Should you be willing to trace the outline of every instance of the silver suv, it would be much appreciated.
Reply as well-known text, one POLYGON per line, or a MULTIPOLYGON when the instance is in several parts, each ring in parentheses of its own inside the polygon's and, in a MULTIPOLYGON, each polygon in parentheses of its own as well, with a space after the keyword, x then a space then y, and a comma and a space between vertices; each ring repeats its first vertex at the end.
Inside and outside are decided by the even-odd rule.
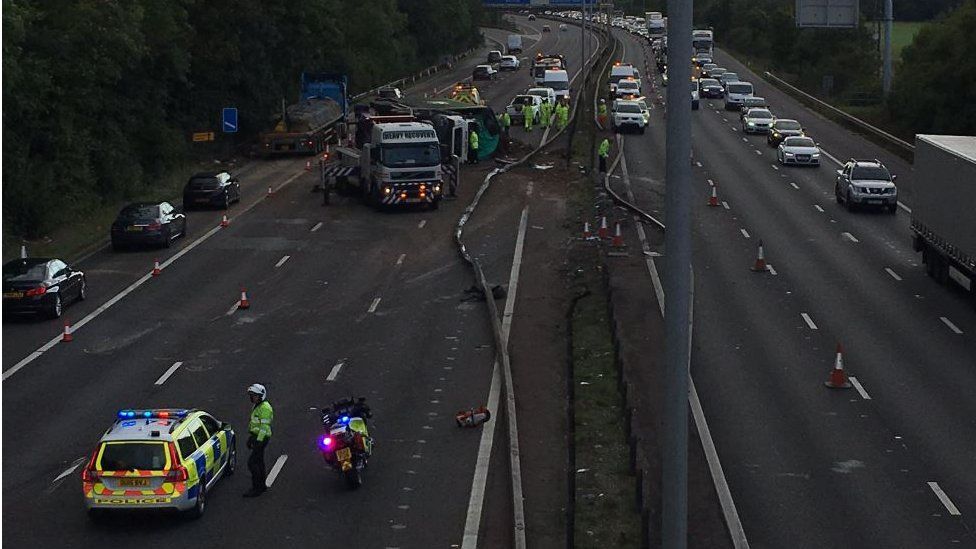
POLYGON ((860 160, 850 159, 837 174, 835 189, 835 195, 837 202, 846 204, 848 210, 852 210, 861 205, 877 206, 883 208, 887 208, 889 213, 895 214, 897 210, 898 195, 895 183, 896 176, 890 174, 885 166, 879 160, 860 160))

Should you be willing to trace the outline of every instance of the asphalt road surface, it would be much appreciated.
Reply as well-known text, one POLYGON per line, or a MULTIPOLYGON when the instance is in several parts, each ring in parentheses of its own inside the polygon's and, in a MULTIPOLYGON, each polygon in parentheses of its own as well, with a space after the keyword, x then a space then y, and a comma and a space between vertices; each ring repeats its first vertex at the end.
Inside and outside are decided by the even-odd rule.
MULTIPOLYGON (((359 547, 447 547, 461 542, 480 432, 455 428, 452 414, 486 399, 494 352, 484 304, 462 299, 472 280, 453 243, 453 226, 484 173, 466 173, 459 201, 443 203, 439 211, 376 212, 352 198, 340 197, 327 209, 311 190, 316 178, 300 158, 251 163, 239 170, 243 186, 243 204, 230 208, 231 226, 216 230, 222 212, 192 212, 189 216, 190 235, 168 250, 116 253, 102 250, 76 265, 88 274, 89 300, 66 309, 66 314, 77 326, 73 343, 49 343, 61 332, 57 321, 22 321, 3 324, 3 478, 3 542, 12 547, 149 547, 194 544, 247 547, 269 544, 302 547, 329 542, 359 547), (249 484, 241 442, 239 474, 221 481, 210 496, 207 515, 199 522, 151 515, 123 516, 102 525, 90 524, 84 512, 78 467, 122 407, 200 407, 233 424, 243 438, 250 406, 243 390, 254 381, 266 384, 277 415, 266 460, 278 469, 269 492, 259 499, 240 499, 249 484), (367 396, 375 414, 370 428, 377 443, 363 489, 350 493, 322 462, 315 445, 321 428, 315 408, 345 395, 367 396), (242 284, 252 304, 249 310, 235 309, 242 284), (155 256, 165 263, 161 277, 147 277, 155 256), (169 377, 163 375, 177 362, 183 363, 169 377), (276 188, 273 198, 264 197, 268 186, 276 188)), ((501 213, 479 219, 474 246, 487 258, 493 280, 508 279, 519 209, 514 205, 501 213)), ((523 63, 537 50, 565 52, 573 74, 580 69, 580 29, 542 34, 540 24, 522 22, 529 28, 523 63)), ((496 111, 531 83, 525 68, 479 87, 496 111)), ((481 59, 472 57, 406 92, 414 94, 464 78, 481 59)), ((487 37, 504 42, 505 31, 488 30, 487 37)))
MULTIPOLYGON (((898 176, 905 206, 911 207, 912 174, 910 165, 880 147, 815 114, 758 77, 721 50, 716 61, 752 83, 777 117, 798 119, 826 152, 819 168, 780 167, 762 135, 743 135, 737 112, 724 111, 722 101, 702 99, 700 110, 692 112, 694 159, 694 337, 692 372, 744 528, 752 547, 976 547, 976 341, 976 313, 961 293, 942 287, 926 276, 918 254, 911 250, 908 212, 901 207, 896 215, 867 211, 849 212, 833 200, 836 163, 851 157, 880 159, 898 176), (845 368, 857 381, 855 388, 839 391, 824 387, 838 343, 843 344, 845 368), (752 273, 760 238, 770 272, 752 273), (717 188, 720 207, 705 206, 713 183, 717 188)), ((626 135, 624 144, 632 186, 641 208, 663 214, 665 158, 664 111, 657 107, 646 135, 626 135)), ((625 45, 624 60, 654 68, 650 50, 624 31, 614 31, 625 45)), ((666 94, 654 70, 655 87, 644 90, 653 99, 666 94)))

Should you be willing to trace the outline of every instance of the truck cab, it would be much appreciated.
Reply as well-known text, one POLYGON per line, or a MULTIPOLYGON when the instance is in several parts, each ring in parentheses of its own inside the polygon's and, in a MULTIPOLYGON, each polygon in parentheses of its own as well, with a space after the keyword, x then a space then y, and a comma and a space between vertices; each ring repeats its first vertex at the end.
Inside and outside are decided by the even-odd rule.
POLYGON ((414 204, 427 204, 433 208, 437 207, 442 196, 441 183, 442 176, 440 143, 432 124, 409 120, 408 122, 379 122, 372 125, 370 142, 364 145, 361 157, 360 173, 366 184, 364 192, 369 201, 379 206, 414 204))

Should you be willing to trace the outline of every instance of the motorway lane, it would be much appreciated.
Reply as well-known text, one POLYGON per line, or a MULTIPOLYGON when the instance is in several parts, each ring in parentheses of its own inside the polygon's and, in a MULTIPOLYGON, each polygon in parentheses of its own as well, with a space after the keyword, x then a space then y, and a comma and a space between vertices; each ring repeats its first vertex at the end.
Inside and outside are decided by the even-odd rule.
MULTIPOLYGON (((965 395, 972 394, 973 343, 937 325, 938 313, 949 308, 968 325, 973 317, 958 297, 929 283, 923 300, 884 271, 884 265, 898 265, 924 285, 927 281, 908 255, 907 218, 844 212, 821 198, 822 213, 811 206, 827 190, 832 195, 830 170, 773 169, 762 137, 745 138, 708 109, 693 115, 697 158, 705 167, 694 174, 704 204, 708 177, 719 183, 719 198, 731 203, 732 211, 697 207, 701 222, 696 258, 696 347, 694 373, 748 534, 753 541, 775 547, 811 538, 810 546, 841 546, 851 543, 851 536, 862 536, 867 545, 904 546, 971 538, 959 520, 941 518, 924 530, 927 514, 947 514, 924 482, 937 479, 958 505, 973 494, 971 466, 974 409, 965 395), (821 531, 801 525, 791 527, 778 513, 809 518, 852 497, 841 486, 812 489, 810 479, 835 483, 827 469, 832 451, 811 463, 807 457, 829 448, 867 455, 869 472, 857 470, 858 496, 866 498, 843 516, 867 512, 865 520, 851 520, 858 528, 821 531), (852 408, 843 412, 815 399, 833 398, 815 394, 831 364, 833 340, 844 338, 848 344, 847 362, 875 399, 858 409, 856 395, 850 397, 852 408), (771 281, 746 271, 754 256, 756 235, 766 238, 767 257, 780 274, 771 281), (809 311, 819 328, 814 333, 799 316, 796 308, 809 311), (856 243, 839 236, 841 232, 876 235, 856 243), (800 431, 810 418, 829 417, 827 424, 800 431), (803 410, 807 411, 778 421, 774 415, 803 410), (770 410, 775 417, 755 416, 756 409, 770 410), (769 450, 776 459, 757 467, 769 450), (764 405, 741 410, 742 401, 764 405), (796 448, 806 449, 791 459, 785 457, 796 448), (764 342, 742 332, 762 333, 764 342), (739 230, 745 228, 752 238, 747 241, 739 230), (798 181, 799 191, 788 184, 788 180, 798 181), (861 224, 861 229, 850 229, 848 223, 861 224), (937 363, 938 369, 918 366, 937 363), (889 507, 877 512, 880 501, 889 507)), ((835 514, 827 513, 820 522, 830 522, 835 514)))

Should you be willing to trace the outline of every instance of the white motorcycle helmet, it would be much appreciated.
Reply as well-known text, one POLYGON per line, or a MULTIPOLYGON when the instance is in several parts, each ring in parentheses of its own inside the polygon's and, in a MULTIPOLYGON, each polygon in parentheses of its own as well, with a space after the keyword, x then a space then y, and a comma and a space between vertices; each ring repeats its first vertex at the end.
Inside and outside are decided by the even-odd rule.
POLYGON ((259 396, 264 401, 267 397, 267 391, 265 387, 261 384, 255 383, 248 387, 247 392, 249 394, 253 394, 259 396))

